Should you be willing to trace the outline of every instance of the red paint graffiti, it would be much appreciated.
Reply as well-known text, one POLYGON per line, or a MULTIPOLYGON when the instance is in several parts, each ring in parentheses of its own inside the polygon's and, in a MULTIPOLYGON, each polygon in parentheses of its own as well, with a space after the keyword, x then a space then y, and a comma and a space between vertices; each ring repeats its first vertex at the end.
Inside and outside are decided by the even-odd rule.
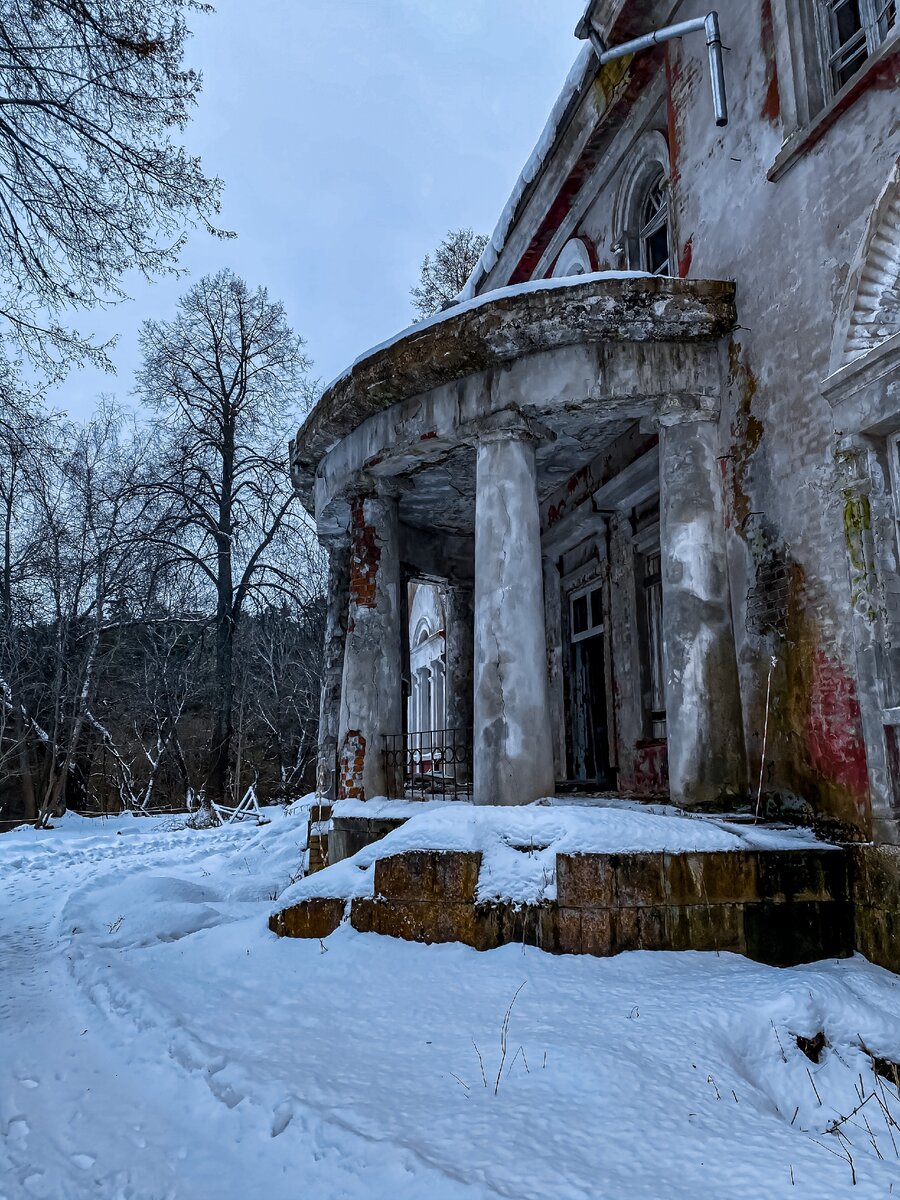
POLYGON ((852 795, 861 814, 865 814, 868 790, 868 775, 864 742, 861 731, 860 710, 854 682, 839 663, 820 649, 816 651, 806 734, 806 743, 811 763, 822 777, 845 789, 852 795))

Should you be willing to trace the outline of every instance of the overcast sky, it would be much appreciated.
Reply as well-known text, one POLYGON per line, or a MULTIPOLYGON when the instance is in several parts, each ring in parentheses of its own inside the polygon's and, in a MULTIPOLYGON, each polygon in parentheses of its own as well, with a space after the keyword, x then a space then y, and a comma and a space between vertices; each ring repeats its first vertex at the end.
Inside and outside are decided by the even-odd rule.
POLYGON ((572 35, 585 0, 216 0, 215 15, 194 15, 188 62, 204 72, 204 89, 186 143, 225 184, 222 224, 239 234, 226 243, 195 232, 182 258, 191 278, 131 287, 134 300, 79 323, 105 337, 118 333, 115 377, 90 369, 75 371, 53 397, 54 405, 86 418, 101 392, 128 399, 137 362, 137 329, 145 317, 167 318, 191 279, 226 265, 283 301, 324 382, 334 378, 356 355, 412 321, 409 288, 416 281, 422 257, 452 228, 468 225, 489 234, 581 46, 572 35))

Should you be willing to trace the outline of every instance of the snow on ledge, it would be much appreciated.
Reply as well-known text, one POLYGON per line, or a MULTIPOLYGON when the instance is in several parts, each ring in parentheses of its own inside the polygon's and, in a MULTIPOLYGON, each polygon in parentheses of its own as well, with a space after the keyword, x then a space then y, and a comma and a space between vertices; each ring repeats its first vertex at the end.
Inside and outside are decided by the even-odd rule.
POLYGON ((499 288, 462 300, 424 319, 404 328, 384 341, 364 351, 324 389, 323 394, 329 392, 352 372, 361 363, 412 335, 421 333, 450 319, 495 301, 544 290, 563 289, 593 282, 649 278, 660 278, 643 271, 598 271, 577 275, 534 280, 499 288))
POLYGON ((556 854, 561 853, 675 853, 772 849, 835 849, 806 831, 732 824, 723 819, 686 815, 668 807, 651 811, 637 803, 622 802, 596 807, 561 805, 550 800, 520 807, 481 806, 455 801, 420 802, 378 801, 357 804, 363 812, 347 812, 342 801, 333 815, 387 816, 415 812, 403 826, 350 857, 296 883, 279 897, 278 911, 312 897, 373 897, 375 861, 408 851, 425 850, 482 852, 477 900, 533 904, 556 898, 556 854))

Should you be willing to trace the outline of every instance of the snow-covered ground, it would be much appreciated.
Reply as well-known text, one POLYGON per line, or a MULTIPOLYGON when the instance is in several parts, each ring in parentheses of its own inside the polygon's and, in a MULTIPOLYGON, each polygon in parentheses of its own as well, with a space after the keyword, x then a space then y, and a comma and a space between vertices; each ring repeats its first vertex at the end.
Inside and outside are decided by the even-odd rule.
POLYGON ((268 824, 194 833, 167 819, 64 820, 52 831, 21 830, 0 837, 0 1197, 118 1200, 297 1198, 341 1200, 678 1198, 900 1196, 900 1136, 881 1106, 900 1116, 897 1093, 876 1081, 866 1052, 900 1060, 900 979, 859 959, 777 971, 731 955, 632 953, 605 960, 553 956, 513 945, 484 955, 460 946, 421 946, 341 929, 325 942, 278 940, 267 929, 268 914, 300 865, 306 822, 303 810, 268 824), (824 1030, 828 1042, 817 1064, 802 1054, 795 1039, 824 1030), (499 1088, 502 1025, 514 997, 499 1088))

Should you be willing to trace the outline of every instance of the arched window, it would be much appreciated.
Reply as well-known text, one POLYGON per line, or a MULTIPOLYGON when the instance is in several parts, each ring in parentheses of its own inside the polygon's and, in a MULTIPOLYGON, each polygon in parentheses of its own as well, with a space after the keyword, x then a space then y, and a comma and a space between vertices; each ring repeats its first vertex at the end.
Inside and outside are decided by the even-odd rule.
POLYGON ((660 172, 646 190, 639 218, 638 244, 640 257, 640 268, 654 275, 667 275, 671 273, 670 266, 668 203, 668 185, 664 175, 660 172))
POLYGON ((657 275, 675 274, 676 257, 672 249, 674 243, 670 207, 668 147, 664 136, 657 131, 648 131, 636 141, 621 174, 613 207, 612 220, 613 250, 622 254, 623 266, 657 275))

